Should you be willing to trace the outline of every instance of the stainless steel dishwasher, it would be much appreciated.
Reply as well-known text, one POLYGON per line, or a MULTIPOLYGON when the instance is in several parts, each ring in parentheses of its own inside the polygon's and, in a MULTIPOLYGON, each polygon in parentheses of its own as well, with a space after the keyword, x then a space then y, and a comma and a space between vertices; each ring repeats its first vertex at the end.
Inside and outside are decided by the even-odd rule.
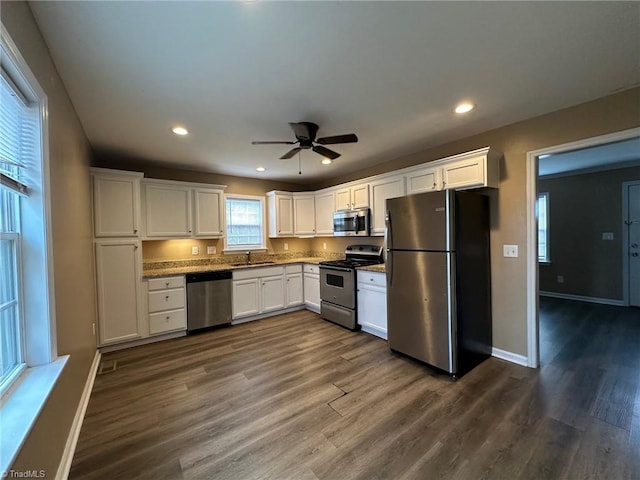
POLYGON ((205 328, 227 324, 231 324, 231 284, 232 274, 230 270, 191 274, 186 275, 187 293, 187 332, 190 333, 205 328))

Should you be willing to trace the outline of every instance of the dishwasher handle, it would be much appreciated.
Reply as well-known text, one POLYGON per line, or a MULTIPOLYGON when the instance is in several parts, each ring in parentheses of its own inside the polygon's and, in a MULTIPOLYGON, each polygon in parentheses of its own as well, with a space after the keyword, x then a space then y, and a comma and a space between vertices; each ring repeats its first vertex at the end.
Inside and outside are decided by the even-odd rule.
POLYGON ((188 274, 186 276, 186 284, 193 283, 204 282, 222 280, 227 280, 232 279, 232 274, 231 270, 224 270, 220 271, 217 271, 188 274))

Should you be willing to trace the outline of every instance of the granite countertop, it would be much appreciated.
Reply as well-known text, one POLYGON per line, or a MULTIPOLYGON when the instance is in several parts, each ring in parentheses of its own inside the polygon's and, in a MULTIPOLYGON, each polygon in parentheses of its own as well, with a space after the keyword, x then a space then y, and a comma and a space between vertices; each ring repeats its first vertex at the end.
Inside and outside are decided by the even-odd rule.
POLYGON ((272 263, 260 263, 257 260, 255 264, 243 265, 232 265, 229 263, 210 263, 193 265, 189 265, 190 261, 160 262, 148 262, 143 265, 143 279, 182 275, 196 273, 201 273, 225 270, 237 270, 241 269, 252 268, 276 266, 299 263, 304 263, 317 264, 328 259, 323 257, 292 257, 294 258, 277 259, 273 259, 272 263))
POLYGON ((366 266, 360 267, 358 267, 357 270, 367 271, 384 273, 386 272, 385 268, 385 264, 377 264, 373 265, 366 266))

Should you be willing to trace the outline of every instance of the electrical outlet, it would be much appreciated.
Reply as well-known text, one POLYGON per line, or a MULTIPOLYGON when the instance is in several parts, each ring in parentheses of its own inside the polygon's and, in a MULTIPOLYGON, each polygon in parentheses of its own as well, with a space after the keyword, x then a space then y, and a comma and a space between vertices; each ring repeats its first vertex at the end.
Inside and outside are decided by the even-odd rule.
POLYGON ((564 283, 564 276, 562 275, 558 275, 557 278, 557 283, 561 283, 560 284, 564 283))
POLYGON ((216 254, 217 250, 215 246, 207 246, 207 254, 212 255, 212 254, 216 254))
POLYGON ((199 247, 197 246, 192 246, 192 247, 191 251, 192 255, 198 255, 199 253, 199 247))
POLYGON ((288 251, 289 247, 288 243, 285 242, 283 246, 284 250, 287 251, 288 251))
POLYGON ((503 245, 503 256, 506 257, 514 258, 518 257, 518 246, 516 245, 503 245))
POLYGON ((326 250, 327 246, 326 242, 323 242, 323 250, 326 250))
POLYGON ((612 232, 603 232, 602 235, 602 240, 614 240, 614 233, 612 232))

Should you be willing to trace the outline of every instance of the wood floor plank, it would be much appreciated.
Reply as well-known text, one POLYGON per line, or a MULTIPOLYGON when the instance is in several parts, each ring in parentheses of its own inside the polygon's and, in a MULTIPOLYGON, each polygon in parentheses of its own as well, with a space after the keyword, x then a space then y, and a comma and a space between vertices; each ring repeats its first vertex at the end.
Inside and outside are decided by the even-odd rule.
POLYGON ((540 302, 541 369, 533 370, 491 357, 457 381, 407 357, 390 351, 385 341, 362 332, 352 332, 325 321, 312 312, 302 311, 103 355, 103 362, 116 361, 116 370, 97 376, 72 464, 70 479, 254 479, 258 480, 447 479, 639 479, 640 464, 640 310, 544 298, 540 302))

